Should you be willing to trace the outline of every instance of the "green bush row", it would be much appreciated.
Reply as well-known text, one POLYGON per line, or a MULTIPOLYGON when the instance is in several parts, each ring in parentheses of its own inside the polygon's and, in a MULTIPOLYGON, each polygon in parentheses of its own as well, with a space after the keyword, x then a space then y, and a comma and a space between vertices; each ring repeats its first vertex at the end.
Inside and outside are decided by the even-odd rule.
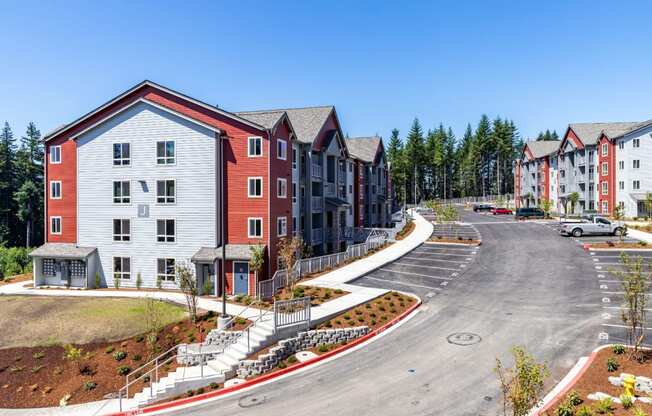
POLYGON ((4 278, 25 273, 32 271, 32 264, 31 259, 28 254, 31 252, 32 248, 18 247, 14 247, 8 248, 0 246, 0 280, 4 280, 4 278))

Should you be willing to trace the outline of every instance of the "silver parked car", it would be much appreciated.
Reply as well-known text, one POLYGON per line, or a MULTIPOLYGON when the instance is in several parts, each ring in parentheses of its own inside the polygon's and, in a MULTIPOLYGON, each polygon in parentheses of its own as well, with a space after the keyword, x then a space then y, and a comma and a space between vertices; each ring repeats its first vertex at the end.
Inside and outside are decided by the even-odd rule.
POLYGON ((563 235, 571 235, 575 237, 580 237, 583 235, 613 235, 615 236, 626 235, 627 231, 626 225, 621 221, 612 221, 602 217, 595 216, 576 222, 565 222, 561 224, 560 233, 563 235))

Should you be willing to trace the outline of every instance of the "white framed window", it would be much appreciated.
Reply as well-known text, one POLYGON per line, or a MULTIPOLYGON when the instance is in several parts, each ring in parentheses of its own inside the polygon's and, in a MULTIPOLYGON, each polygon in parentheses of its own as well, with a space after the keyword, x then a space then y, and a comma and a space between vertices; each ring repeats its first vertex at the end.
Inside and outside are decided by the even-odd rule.
POLYGON ((249 137, 248 140, 248 157, 262 157, 263 155, 262 141, 262 137, 249 137))
POLYGON ((602 181, 601 183, 601 187, 602 195, 608 195, 608 182, 606 181, 602 181))
POLYGON ((157 258, 157 279, 164 281, 175 282, 175 266, 176 262, 174 258, 157 258))
POLYGON ((130 241, 130 219, 113 219, 113 241, 130 241))
POLYGON ((293 231, 293 235, 298 235, 297 222, 297 218, 293 216, 292 219, 293 231))
POLYGON ((625 205, 623 201, 619 201, 618 203, 618 207, 619 206, 621 210, 624 210, 625 205))
POLYGON ((287 158, 287 143, 286 141, 281 139, 277 139, 277 158, 282 160, 286 160, 287 158))
POLYGON ((640 181, 638 180, 634 180, 632 183, 632 189, 635 190, 639 190, 640 188, 640 181))
POLYGON ((277 178, 277 197, 280 198, 287 198, 287 179, 283 178, 277 178))
POLYGON ((263 195, 263 177, 248 177, 248 198, 261 198, 263 195))
POLYGON ((50 163, 53 164, 60 164, 61 162, 61 148, 60 144, 55 146, 51 146, 49 149, 50 163))
POLYGON ((619 181, 619 188, 620 190, 624 190, 624 181, 619 181))
POLYGON ((353 163, 349 162, 348 163, 348 170, 350 173, 353 172, 353 163))
POLYGON ((61 181, 50 181, 50 199, 61 199, 62 197, 62 185, 61 181))
POLYGON ((176 219, 157 219, 156 225, 157 227, 157 242, 176 242, 176 219))
POLYGON ((624 168, 624 161, 619 161, 619 170, 623 170, 624 168))
POLYGON ((176 201, 176 181, 173 179, 168 179, 164 180, 157 180, 157 204, 174 204, 176 201))
POLYGON ((113 202, 117 204, 130 204, 130 181, 113 181, 113 202))
POLYGON ((639 169, 640 167, 640 160, 635 160, 631 161, 633 162, 633 169, 639 169))
POLYGON ((618 140, 618 145, 620 150, 624 149, 624 141, 620 140, 619 142, 618 140))
POLYGON ((263 222, 262 218, 248 218, 248 238, 262 238, 263 234, 263 222))
POLYGON ((608 164, 607 162, 603 162, 601 165, 602 175, 604 176, 608 175, 608 164))
POLYGON ((113 257, 113 278, 118 279, 129 280, 131 276, 130 257, 113 257))
POLYGON ((297 169, 297 149, 293 148, 292 151, 292 169, 295 170, 297 169))
POLYGON ((277 236, 279 237, 283 237, 287 236, 287 217, 278 217, 277 220, 277 236))
POLYGON ((639 148, 640 146, 640 140, 639 138, 635 138, 634 140, 633 138, 632 145, 633 143, 633 148, 639 148))
POLYGON ((603 143, 601 146, 601 152, 602 156, 606 156, 608 153, 608 145, 607 143, 603 143))
POLYGON ((131 160, 130 153, 130 143, 113 143, 113 166, 126 166, 130 165, 131 160))
POLYGON ((156 147, 157 165, 171 165, 176 163, 175 154, 175 140, 165 140, 163 141, 157 141, 156 147))
POLYGON ((292 187, 292 202, 293 204, 297 203, 297 184, 293 182, 292 187))
POLYGON ((54 216, 50 217, 50 233, 54 235, 58 235, 62 234, 62 220, 61 216, 54 216))
POLYGON ((602 202, 602 211, 603 213, 607 213, 608 212, 608 208, 609 206, 608 201, 604 200, 602 202))
POLYGON ((351 184, 349 184, 349 188, 348 193, 351 194, 353 193, 353 185, 351 184))

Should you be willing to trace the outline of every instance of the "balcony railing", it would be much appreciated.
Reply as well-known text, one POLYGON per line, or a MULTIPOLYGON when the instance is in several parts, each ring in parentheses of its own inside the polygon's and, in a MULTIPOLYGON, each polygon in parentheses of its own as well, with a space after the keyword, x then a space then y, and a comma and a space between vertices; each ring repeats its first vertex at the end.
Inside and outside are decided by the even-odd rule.
POLYGON ((323 207, 323 198, 320 196, 312 196, 311 199, 311 207, 313 212, 316 211, 322 211, 323 207))
POLYGON ((314 243, 321 243, 323 240, 323 231, 320 227, 316 229, 312 229, 311 232, 311 242, 314 243))
POLYGON ((346 173, 342 171, 341 170, 338 174, 338 183, 341 185, 345 184, 346 180, 346 173))
POLYGON ((336 187, 334 183, 327 182, 326 184, 325 182, 325 192, 326 196, 335 197, 336 195, 336 187))
POLYGON ((321 179, 323 175, 323 170, 322 166, 318 164, 312 163, 311 165, 311 169, 312 177, 315 178, 321 179))

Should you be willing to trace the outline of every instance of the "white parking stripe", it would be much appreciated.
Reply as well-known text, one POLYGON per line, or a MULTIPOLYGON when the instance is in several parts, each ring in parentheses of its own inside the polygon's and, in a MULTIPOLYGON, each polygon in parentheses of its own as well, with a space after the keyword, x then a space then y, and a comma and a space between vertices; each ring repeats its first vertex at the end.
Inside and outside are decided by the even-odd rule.
MULTIPOLYGON (((628 328, 630 327, 625 325, 611 324, 600 324, 601 326, 610 327, 624 328, 628 328)), ((652 328, 648 327, 646 327, 642 329, 644 329, 648 331, 652 331, 652 328)))
POLYGON ((435 266, 425 265, 420 265, 402 262, 396 261, 392 263, 392 264, 414 267, 428 268, 431 269, 438 269, 445 270, 456 271, 459 269, 455 268, 448 268, 435 266))
POLYGON ((436 259, 432 259, 417 257, 412 257, 404 256, 406 257, 402 257, 402 259, 410 259, 422 261, 432 261, 439 262, 460 263, 466 263, 471 259, 466 257, 464 261, 456 260, 436 259))
POLYGON ((368 276, 364 276, 364 278, 372 280, 380 281, 393 284, 406 286, 423 288, 431 290, 438 290, 440 291, 444 289, 441 289, 441 288, 415 284, 403 282, 394 281, 390 280, 373 277, 368 276))
POLYGON ((469 255, 471 255, 475 253, 473 252, 466 254, 459 254, 443 253, 439 253, 424 251, 420 251, 415 250, 409 254, 427 253, 428 256, 441 256, 462 257, 466 257, 469 255))
POLYGON ((438 243, 426 243, 419 248, 419 249, 423 250, 427 249, 429 252, 430 250, 435 251, 449 250, 456 251, 467 251, 465 252, 476 250, 478 249, 473 248, 466 248, 458 246, 452 246, 443 244, 439 245, 436 244, 438 243))
POLYGON ((434 276, 416 273, 391 270, 383 268, 381 268, 377 270, 379 270, 388 272, 401 274, 410 275, 427 278, 429 278, 441 280, 451 280, 454 278, 452 277, 448 277, 434 276))

